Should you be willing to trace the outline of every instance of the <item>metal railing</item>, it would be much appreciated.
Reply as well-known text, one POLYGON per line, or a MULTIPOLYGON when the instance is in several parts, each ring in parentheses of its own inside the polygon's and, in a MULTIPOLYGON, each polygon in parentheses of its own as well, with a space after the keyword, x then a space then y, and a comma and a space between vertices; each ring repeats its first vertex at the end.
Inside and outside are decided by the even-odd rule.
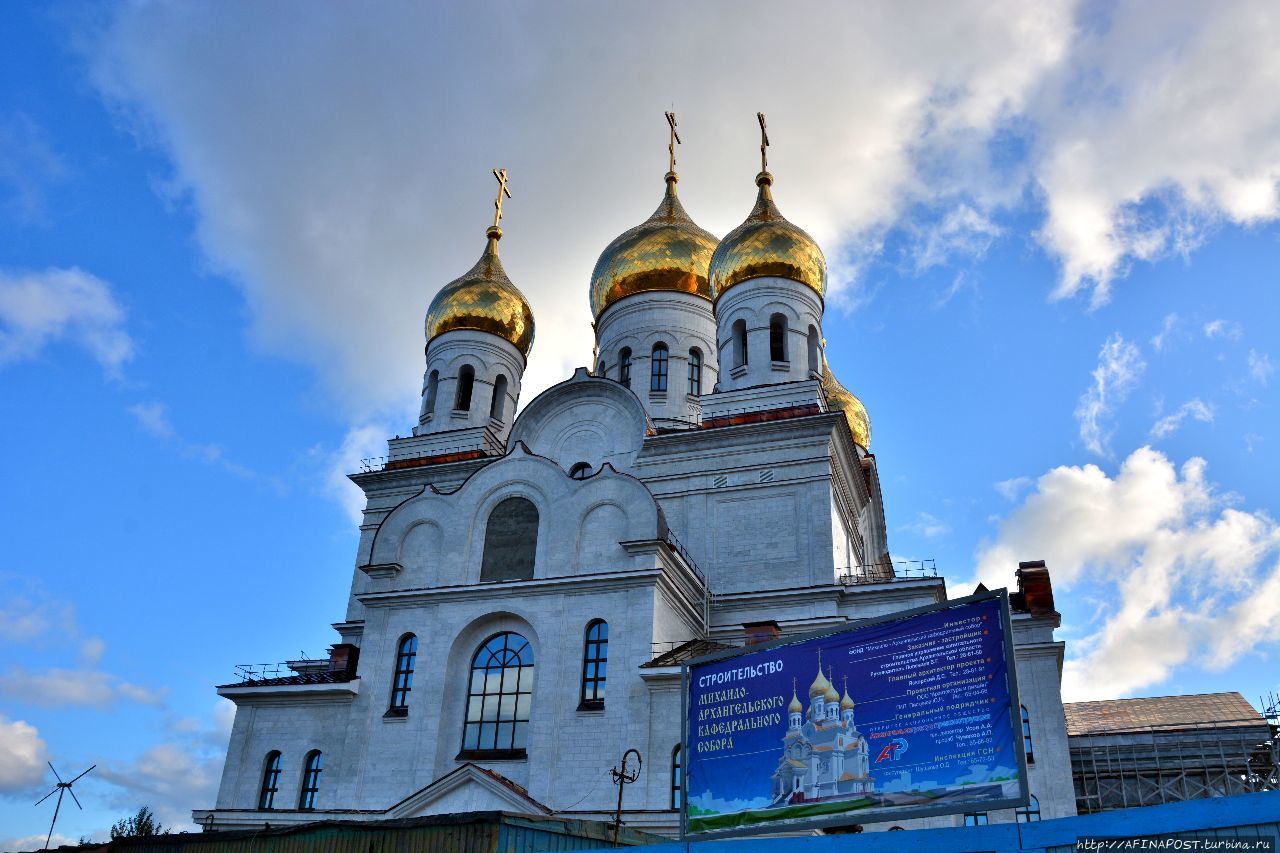
POLYGON ((873 564, 852 566, 837 573, 836 579, 838 583, 845 586, 939 577, 935 559, 931 559, 887 561, 873 564))

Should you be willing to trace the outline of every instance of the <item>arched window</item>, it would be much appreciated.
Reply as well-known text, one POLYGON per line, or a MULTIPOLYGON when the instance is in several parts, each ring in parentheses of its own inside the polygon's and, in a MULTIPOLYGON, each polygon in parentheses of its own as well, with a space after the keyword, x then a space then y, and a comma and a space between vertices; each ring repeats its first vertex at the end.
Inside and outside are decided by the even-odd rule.
POLYGON ((651 391, 658 392, 666 392, 668 382, 669 352, 666 344, 660 342, 654 345, 651 356, 651 391))
POLYGON ((619 353, 619 379, 620 383, 627 387, 630 387, 631 381, 631 375, 632 353, 630 348, 622 348, 619 353))
POLYGON ((570 469, 569 474, 571 478, 580 480, 588 478, 591 474, 592 468, 591 464, 586 462, 577 462, 570 469))
POLYGON ((318 749, 307 753, 299 802, 299 810, 314 810, 320 782, 320 778, 323 768, 323 755, 318 749))
POLYGON ((505 401, 507 393, 508 381, 505 375, 499 374, 494 383, 494 389, 489 418, 502 421, 504 416, 505 401))
POLYGON ((1034 763, 1034 754, 1029 713, 1025 706, 1020 706, 1025 755, 1028 764, 1034 763))
POLYGON ((743 318, 733 322, 732 329, 733 363, 735 367, 740 367, 748 364, 747 335, 746 322, 743 318))
POLYGON ((702 355, 699 349, 693 348, 689 350, 688 369, 688 394, 696 396, 701 395, 702 381, 702 355))
POLYGON ((888 831, 903 831, 904 827, 896 825, 890 827, 888 831))
POLYGON ((979 812, 975 813, 965 813, 963 816, 964 826, 979 826, 988 825, 988 814, 985 812, 979 812))
POLYGON ((411 633, 405 635, 398 645, 393 678, 392 691, 388 716, 405 716, 407 712, 407 701, 412 688, 418 642, 416 635, 411 633))
POLYGON ((1028 806, 1015 810, 1015 814, 1017 822, 1029 823, 1041 820, 1041 813, 1037 797, 1031 794, 1028 806))
POLYGON ((423 415, 430 418, 434 413, 439 380, 439 370, 432 370, 429 376, 425 401, 423 409, 423 415))
POLYGON ((808 371, 812 374, 821 374, 821 345, 820 336, 815 325, 809 325, 807 340, 808 346, 808 371))
POLYGON ((580 710, 603 708, 605 696, 608 649, 608 624, 603 620, 598 619, 590 622, 586 628, 584 646, 580 710))
POLYGON ((769 329, 770 333, 770 357, 773 362, 788 362, 787 343, 787 321, 785 316, 781 314, 773 314, 770 319, 769 329))
POLYGON ((678 743, 672 751, 671 766, 671 809, 683 809, 683 779, 682 746, 678 743))
POLYGON ((509 497, 498 503, 491 512, 487 523, 481 569, 481 581, 499 581, 526 580, 533 579, 538 530, 539 516, 537 508, 529 500, 519 497, 509 497))
POLYGON ((472 661, 469 679, 468 700, 462 748, 459 758, 482 757, 521 757, 525 754, 532 693, 534 658, 532 649, 525 637, 513 632, 503 632, 489 639, 477 651, 472 661))
POLYGON ((281 753, 277 751, 270 751, 265 758, 258 808, 262 810, 273 809, 275 796, 279 788, 279 778, 281 774, 281 753))
POLYGON ((471 402, 474 380, 474 368, 470 365, 463 365, 458 376, 454 409, 458 411, 469 411, 471 402))

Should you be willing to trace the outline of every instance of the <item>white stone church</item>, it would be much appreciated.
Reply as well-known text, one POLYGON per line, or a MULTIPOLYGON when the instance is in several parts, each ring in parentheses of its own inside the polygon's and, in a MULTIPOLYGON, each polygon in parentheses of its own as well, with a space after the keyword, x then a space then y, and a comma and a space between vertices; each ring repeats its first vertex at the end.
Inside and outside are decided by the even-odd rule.
MULTIPOLYGON (((253 677, 218 689, 238 707, 215 808, 193 812, 196 822, 212 829, 278 826, 324 819, 370 820, 495 809, 585 819, 611 820, 618 793, 608 773, 631 747, 644 756, 640 777, 625 789, 623 821, 633 828, 675 835, 682 798, 680 662, 718 648, 848 624, 948 599, 943 577, 895 572, 889 557, 880 480, 866 408, 830 374, 822 328, 827 266, 818 244, 778 212, 768 170, 757 175, 758 202, 742 224, 721 240, 698 227, 680 205, 674 169, 655 213, 604 248, 589 284, 596 339, 596 362, 518 408, 524 367, 534 341, 533 311, 499 260, 501 202, 480 261, 436 295, 426 315, 426 362, 420 417, 410 437, 389 440, 387 462, 351 477, 367 497, 349 597, 329 662, 296 662, 284 677, 253 677)), ((1076 814, 1059 683, 1064 650, 1043 564, 1010 565, 1017 665, 1034 803, 1018 820, 1076 814)), ((1010 811, 963 817, 968 822, 1015 820, 1010 811)), ((953 825, 963 818, 949 816, 910 825, 953 825)))

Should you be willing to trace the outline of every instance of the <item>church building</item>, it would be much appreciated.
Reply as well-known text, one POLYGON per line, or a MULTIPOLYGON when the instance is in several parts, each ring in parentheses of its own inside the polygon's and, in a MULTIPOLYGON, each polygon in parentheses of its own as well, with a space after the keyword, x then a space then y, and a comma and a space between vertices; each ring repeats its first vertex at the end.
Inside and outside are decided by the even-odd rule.
MULTIPOLYGON (((439 291, 426 310, 424 379, 418 420, 409 436, 390 439, 386 462, 350 476, 367 497, 349 593, 328 662, 294 662, 281 678, 253 674, 217 690, 238 706, 216 805, 193 813, 206 829, 274 827, 323 819, 368 820, 487 810, 611 821, 618 795, 609 772, 632 747, 644 757, 639 778, 624 790, 622 822, 634 829, 675 835, 683 798, 680 662, 709 651, 844 625, 948 600, 943 576, 897 573, 889 555, 880 478, 867 408, 831 374, 822 324, 828 265, 816 241, 780 213, 763 146, 756 202, 742 223, 721 240, 698 226, 680 203, 673 122, 670 167, 654 214, 604 247, 588 287, 597 348, 591 364, 517 408, 535 327, 533 311, 498 256, 506 173, 500 171, 495 215, 478 262, 439 291)), ((1060 689, 1063 648, 1044 564, 1023 564, 1013 600, 1016 662, 1035 811, 1017 819, 1074 815, 1075 805, 1060 689)), ((817 664, 806 707, 796 695, 779 740, 778 797, 803 788, 812 796, 872 783, 853 705, 817 664), (839 758, 819 775, 807 756, 825 747, 839 758)), ((958 825, 962 818, 946 816, 909 825, 958 825)), ((982 817, 982 822, 1016 819, 1012 811, 982 817)))

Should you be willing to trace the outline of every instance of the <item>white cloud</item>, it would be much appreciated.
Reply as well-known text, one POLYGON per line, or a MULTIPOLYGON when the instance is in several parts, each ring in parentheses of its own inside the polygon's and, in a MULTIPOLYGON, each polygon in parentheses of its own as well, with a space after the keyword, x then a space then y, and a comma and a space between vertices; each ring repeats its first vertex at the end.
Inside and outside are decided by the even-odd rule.
POLYGON ((128 683, 113 674, 89 669, 50 668, 32 672, 17 664, 0 675, 0 695, 4 695, 10 700, 44 707, 89 706, 105 709, 122 699, 155 706, 162 704, 167 689, 153 690, 128 683))
POLYGON ((127 411, 133 415, 143 429, 150 434, 159 438, 170 438, 174 436, 175 432, 168 415, 168 409, 164 403, 152 402, 135 404, 128 407, 127 411))
POLYGON ((48 757, 46 744, 35 727, 22 720, 11 720, 0 713, 0 792, 18 792, 39 784, 44 779, 45 763, 48 757))
POLYGON ((1231 322, 1221 319, 1215 319, 1204 324, 1203 329, 1205 337, 1209 339, 1222 338, 1233 341, 1239 339, 1243 333, 1243 328, 1239 323, 1231 322))
POLYGON ((967 204, 962 203, 947 212, 941 221, 931 224, 922 235, 915 252, 915 265, 917 272, 936 266, 949 264, 959 257, 980 259, 1004 230, 989 217, 967 204))
POLYGON ((1266 384, 1275 369, 1270 360, 1269 354, 1250 349, 1247 358, 1248 369, 1252 378, 1261 384, 1266 384))
POLYGON ((55 631, 73 637, 77 631, 75 607, 69 603, 57 600, 48 595, 40 584, 16 574, 0 572, 0 639, 23 643, 38 641, 55 631))
POLYGON ((80 658, 82 663, 87 666, 94 666, 101 661, 106 649, 105 642, 99 637, 94 636, 88 638, 82 642, 80 652, 80 658))
POLYGON ((1179 316, 1175 313, 1169 313, 1163 318, 1161 331, 1150 339, 1151 346, 1157 351, 1163 351, 1164 347, 1179 324, 1179 316))
POLYGON ((1087 449, 1100 456, 1108 456, 1110 452, 1108 447, 1111 431, 1108 426, 1115 407, 1124 400, 1136 385, 1146 366, 1136 345, 1128 342, 1118 333, 1113 333, 1099 351, 1098 364, 1092 373, 1093 384, 1081 397, 1075 412, 1079 428, 1079 434, 1087 449))
POLYGON ((37 357, 45 347, 57 341, 66 339, 87 350, 110 375, 116 375, 134 353, 134 343, 124 328, 125 313, 105 281, 75 268, 63 269, 51 268, 41 272, 0 272, 0 367, 37 357))
POLYGON ((1184 420, 1189 417, 1204 423, 1213 423, 1215 415, 1213 407, 1197 398, 1184 403, 1175 411, 1159 419, 1151 428, 1150 434, 1153 439, 1161 439, 1173 434, 1180 428, 1184 420))
POLYGON ((1178 470, 1166 456, 1148 447, 1131 453, 1113 478, 1094 465, 1057 467, 1039 478, 1035 491, 1001 523, 996 541, 984 545, 978 555, 978 579, 992 587, 1005 584, 1018 561, 1032 554, 1047 560, 1057 591, 1068 594, 1088 583, 1101 587, 1104 601, 1093 634, 1072 644, 1064 675, 1064 696, 1070 700, 1124 696, 1164 680, 1181 666, 1223 667, 1267 645, 1280 627, 1280 526, 1263 511, 1244 512, 1229 505, 1206 478, 1205 460, 1193 457, 1178 470))
POLYGON ((1016 477, 994 483, 994 488, 1007 500, 1012 501, 1017 500, 1024 491, 1032 485, 1034 481, 1028 477, 1016 477))
POLYGON ((925 538, 935 538, 950 532, 951 528, 948 524, 929 513, 921 511, 917 513, 916 518, 911 522, 902 526, 903 530, 925 538))
POLYGON ((362 522, 365 503, 364 492, 347 478, 349 474, 360 471, 362 460, 385 456, 387 449, 387 431, 385 427, 366 424, 348 429, 341 446, 336 452, 327 453, 319 448, 313 448, 312 454, 324 459, 326 473, 323 486, 326 492, 341 505, 352 522, 358 524, 362 522))

